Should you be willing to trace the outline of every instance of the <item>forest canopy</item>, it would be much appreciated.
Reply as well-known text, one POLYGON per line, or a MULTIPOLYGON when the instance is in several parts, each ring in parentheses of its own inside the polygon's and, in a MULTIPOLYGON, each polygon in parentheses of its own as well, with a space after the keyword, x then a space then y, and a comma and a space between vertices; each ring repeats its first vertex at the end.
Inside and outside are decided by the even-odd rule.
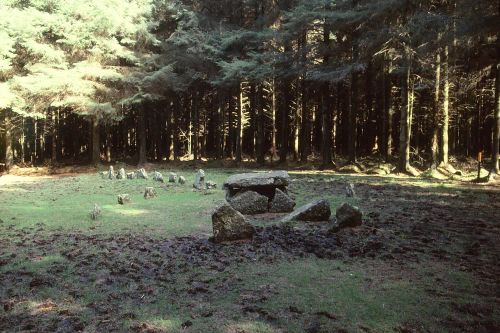
POLYGON ((0 4, 0 153, 7 169, 14 163, 35 165, 60 162, 131 160, 138 162, 209 158, 214 159, 254 160, 262 165, 269 160, 319 161, 323 167, 333 167, 340 155, 352 164, 362 157, 375 155, 388 161, 396 161, 401 172, 412 172, 414 166, 430 169, 450 164, 450 155, 474 156, 481 151, 492 158, 491 168, 498 173, 499 129, 500 124, 498 34, 500 30, 499 1, 447 0, 176 0, 3 0, 0 4))

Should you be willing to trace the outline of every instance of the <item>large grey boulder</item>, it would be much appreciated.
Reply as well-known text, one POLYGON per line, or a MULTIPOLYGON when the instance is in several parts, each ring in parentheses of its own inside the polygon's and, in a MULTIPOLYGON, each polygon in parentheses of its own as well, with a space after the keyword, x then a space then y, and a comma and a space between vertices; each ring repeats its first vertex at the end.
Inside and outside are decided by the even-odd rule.
POLYGON ((120 168, 118 173, 117 174, 116 178, 119 179, 126 179, 126 173, 124 168, 120 168))
POLYGON ((360 209, 347 203, 343 203, 336 211, 336 220, 337 220, 336 224, 338 228, 354 227, 362 225, 362 213, 360 209))
POLYGON ((288 222, 293 220, 304 221, 328 221, 330 217, 331 213, 329 202, 327 200, 321 199, 310 203, 303 206, 297 209, 282 219, 282 222, 288 222))
POLYGON ((248 173, 238 174, 231 176, 224 182, 223 187, 227 192, 227 197, 230 198, 240 191, 246 189, 256 191, 260 193, 263 192, 268 192, 272 195, 267 197, 271 198, 274 194, 274 189, 279 188, 283 190, 289 185, 289 180, 290 178, 287 171, 271 171, 273 172, 259 173, 248 173))
POLYGON ((213 235, 213 239, 216 243, 240 240, 251 239, 255 233, 255 229, 251 224, 246 221, 244 216, 227 204, 220 205, 212 215, 213 235))
POLYGON ((293 199, 292 200, 289 196, 279 189, 275 189, 275 195, 272 201, 271 202, 269 211, 272 213, 285 213, 292 212, 296 204, 293 199))
POLYGON ((247 215, 252 215, 259 214, 267 212, 268 208, 268 198, 265 196, 253 191, 245 191, 239 193, 229 200, 230 205, 236 210, 241 213, 247 215))

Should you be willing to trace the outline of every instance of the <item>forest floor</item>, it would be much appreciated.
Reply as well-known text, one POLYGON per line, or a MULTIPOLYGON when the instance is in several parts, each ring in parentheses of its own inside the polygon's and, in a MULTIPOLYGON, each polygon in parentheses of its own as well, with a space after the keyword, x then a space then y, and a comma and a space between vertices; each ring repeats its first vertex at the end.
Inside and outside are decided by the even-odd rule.
MULTIPOLYGON (((211 244, 211 211, 225 199, 222 189, 195 193, 191 187, 194 169, 161 170, 165 176, 172 170, 189 179, 186 185, 156 183, 152 180, 105 180, 94 173, 76 173, 52 176, 24 175, 0 177, 0 332, 224 332, 500 332, 500 187, 456 181, 387 176, 343 175, 327 172, 291 171, 292 182, 289 189, 299 206, 317 198, 329 199, 333 211, 344 201, 360 206, 364 213, 364 226, 331 234, 326 223, 279 223, 279 216, 263 215, 251 219, 258 229, 253 241, 223 245, 211 244), (99 221, 92 221, 88 215, 95 202, 101 206, 103 212, 99 221), (145 200, 142 196, 145 186, 156 186, 158 198, 145 200), (133 202, 125 207, 116 204, 116 195, 130 193, 133 202), (354 183, 357 197, 346 198, 344 192, 345 183, 354 183)), ((242 170, 226 169, 206 169, 207 178, 221 185, 226 177, 242 170)))

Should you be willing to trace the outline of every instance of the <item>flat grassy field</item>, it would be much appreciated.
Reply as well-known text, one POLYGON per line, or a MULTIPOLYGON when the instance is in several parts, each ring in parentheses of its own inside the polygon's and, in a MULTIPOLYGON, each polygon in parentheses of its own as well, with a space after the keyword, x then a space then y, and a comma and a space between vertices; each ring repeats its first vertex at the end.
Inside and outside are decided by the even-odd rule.
MULTIPOLYGON (((258 229, 254 241, 223 245, 211 244, 211 211, 226 198, 222 189, 193 192, 194 169, 160 169, 166 179, 171 171, 188 178, 185 185, 156 182, 152 180, 108 180, 95 173, 48 176, 0 176, 0 332, 240 332, 498 332, 500 328, 499 258, 500 252, 500 188, 493 186, 482 186, 458 182, 389 177, 353 176, 316 172, 290 172, 293 180, 289 189, 299 205, 321 198, 329 199, 333 211, 345 201, 359 206, 364 211, 364 226, 331 234, 327 223, 279 223, 280 217, 268 214, 249 218, 258 229), (89 212, 96 202, 103 210, 98 221, 90 220, 89 212), (143 196, 145 186, 155 186, 158 198, 146 200, 143 196), (343 189, 348 182, 355 184, 357 197, 346 198, 343 189), (131 195, 132 203, 123 206, 117 204, 117 194, 131 195)), ((225 178, 242 170, 228 169, 206 169, 207 178, 221 186, 225 178)))

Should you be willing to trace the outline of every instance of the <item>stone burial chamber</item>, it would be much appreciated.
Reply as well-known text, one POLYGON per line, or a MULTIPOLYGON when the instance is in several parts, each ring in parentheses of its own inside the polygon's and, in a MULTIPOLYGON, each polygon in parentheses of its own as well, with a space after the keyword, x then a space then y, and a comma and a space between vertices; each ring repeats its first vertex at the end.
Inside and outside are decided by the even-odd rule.
POLYGON ((264 173, 249 173, 237 174, 229 177, 224 183, 223 187, 226 191, 226 199, 233 208, 243 214, 248 215, 260 214, 269 212, 274 213, 287 213, 293 211, 295 204, 294 200, 288 195, 287 187, 289 184, 290 177, 286 171, 273 171, 264 173))

